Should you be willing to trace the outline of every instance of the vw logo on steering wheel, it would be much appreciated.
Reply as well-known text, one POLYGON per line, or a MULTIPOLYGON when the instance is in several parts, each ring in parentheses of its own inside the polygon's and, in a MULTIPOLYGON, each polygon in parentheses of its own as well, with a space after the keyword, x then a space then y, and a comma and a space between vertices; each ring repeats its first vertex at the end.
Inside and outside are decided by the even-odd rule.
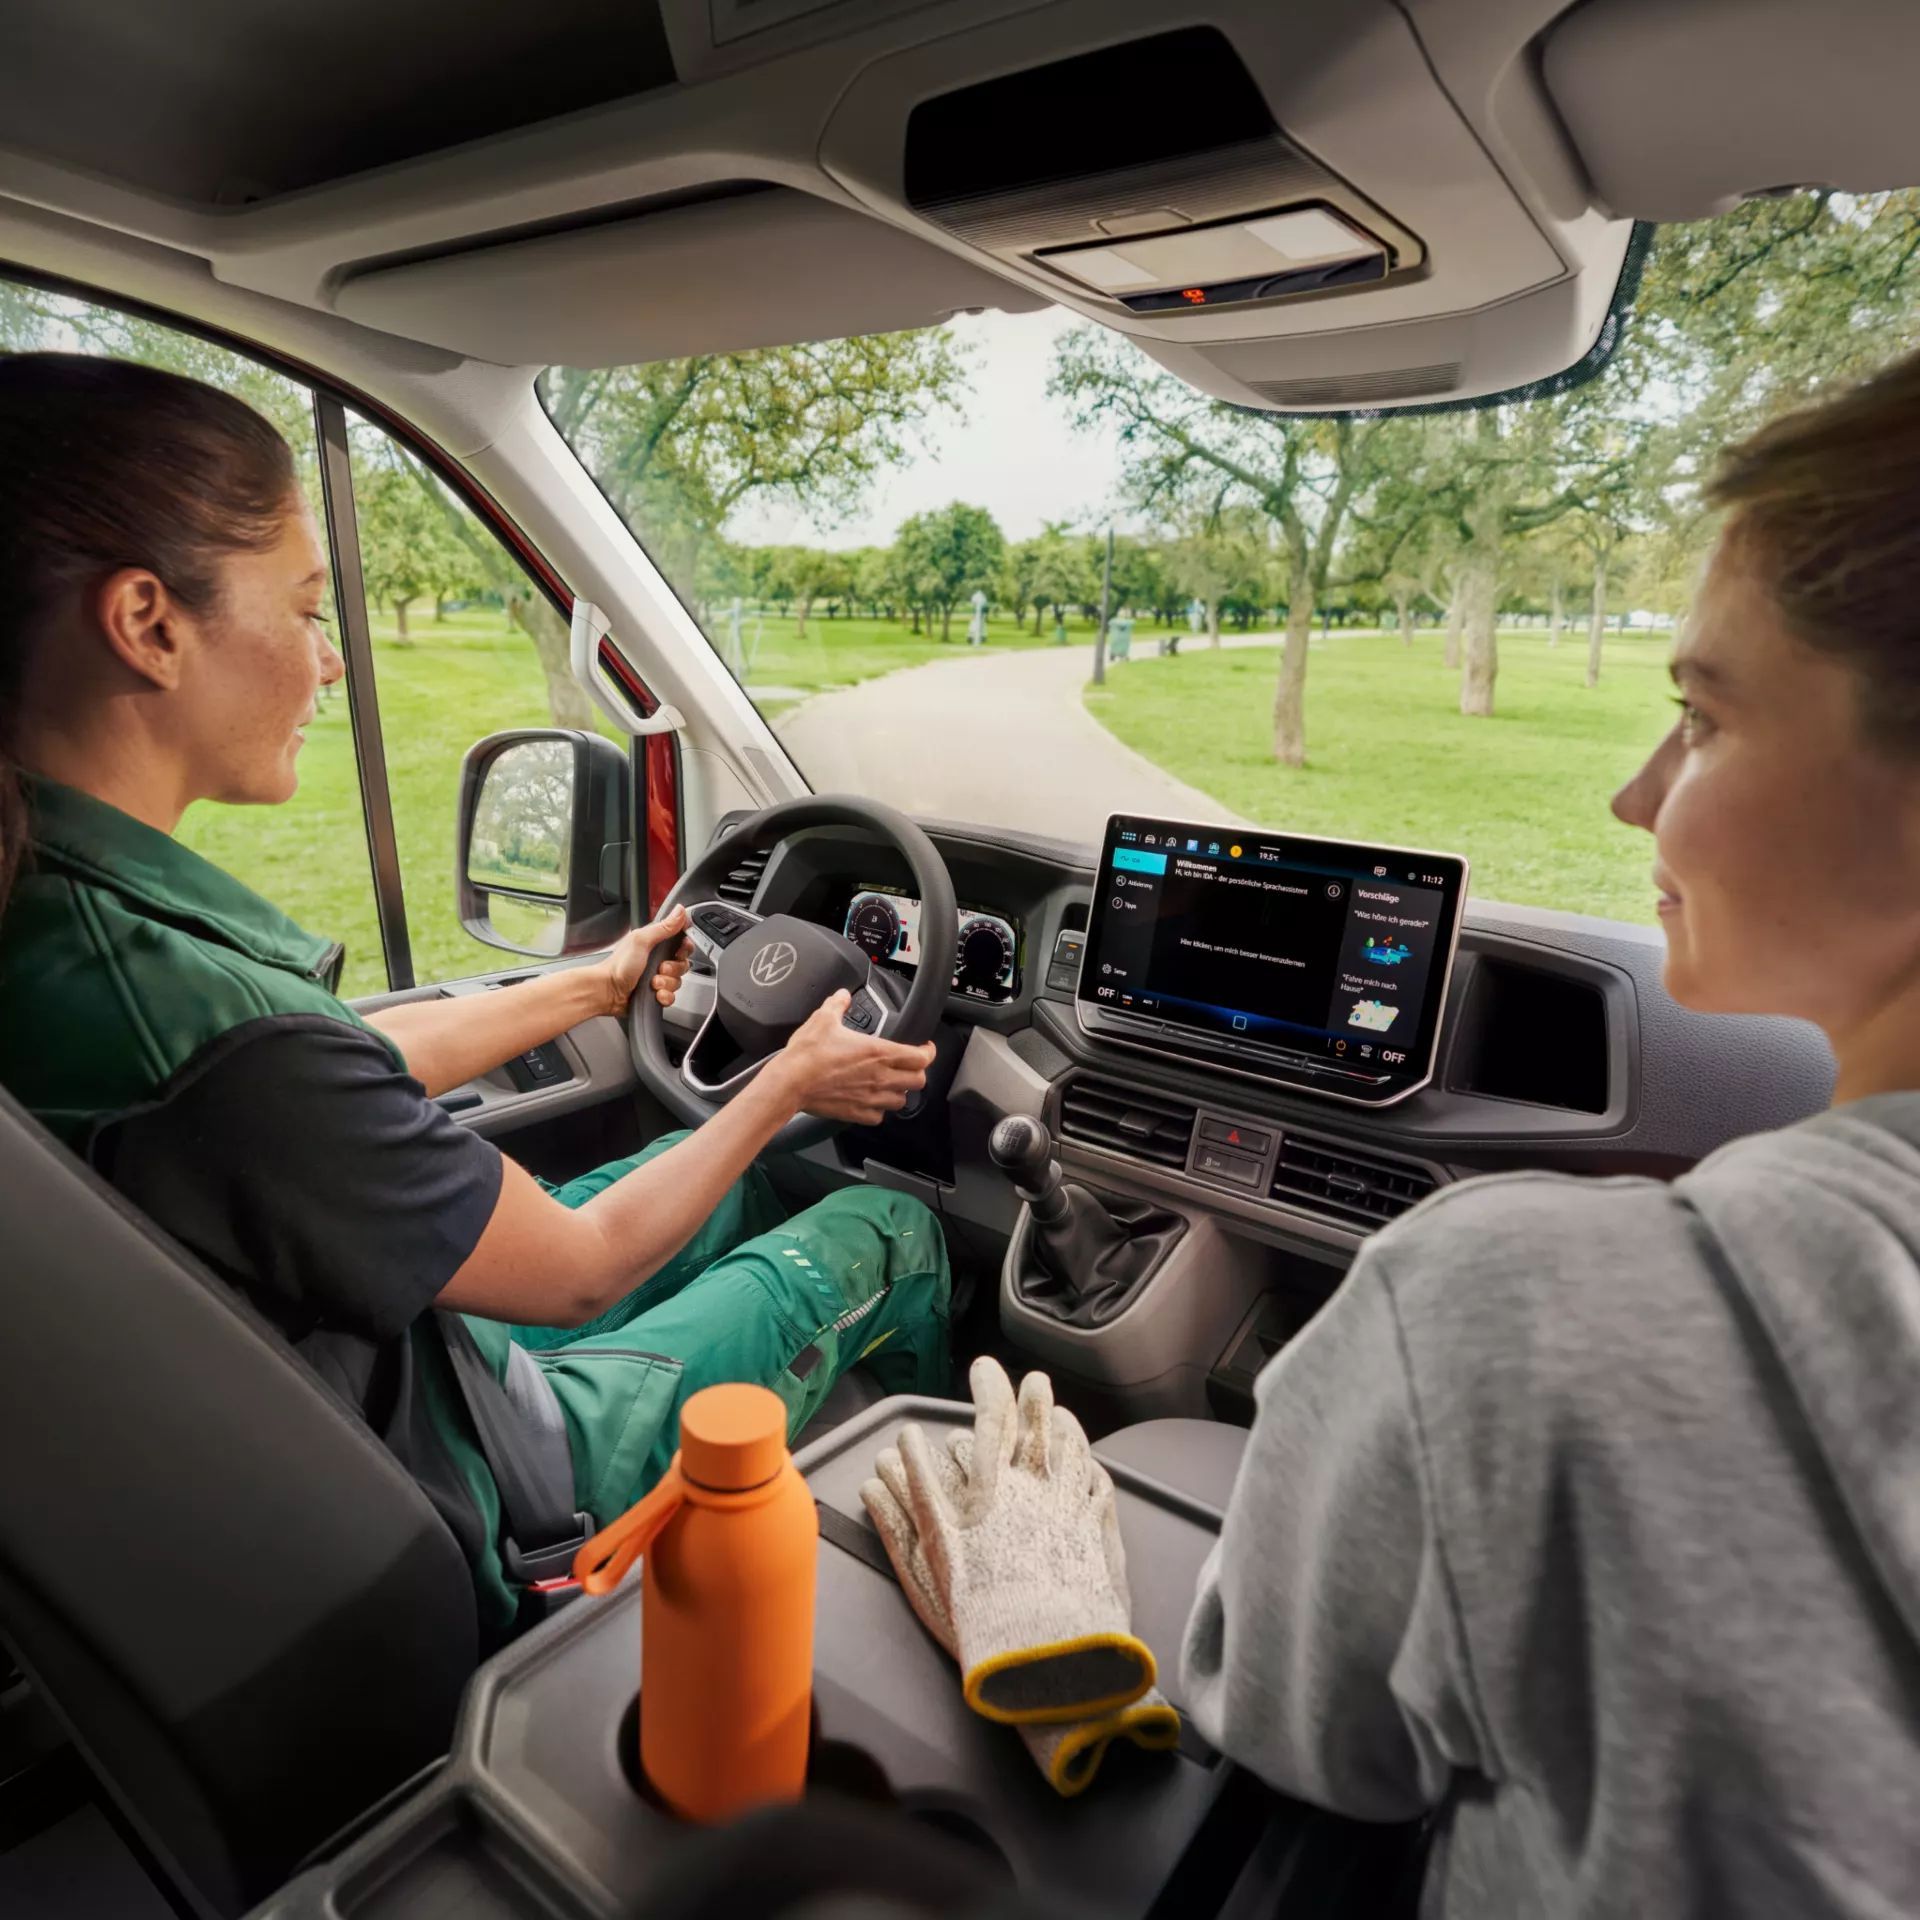
POLYGON ((792 973, 797 963, 797 952, 793 945, 785 941, 773 941, 765 944, 753 955, 748 968, 749 977, 753 984, 762 987, 771 987, 780 984, 792 973))

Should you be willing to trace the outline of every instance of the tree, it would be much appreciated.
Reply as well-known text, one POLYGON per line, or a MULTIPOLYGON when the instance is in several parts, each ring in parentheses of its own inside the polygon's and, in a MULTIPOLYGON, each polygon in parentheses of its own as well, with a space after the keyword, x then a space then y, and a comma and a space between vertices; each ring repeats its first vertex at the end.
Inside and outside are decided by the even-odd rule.
POLYGON ((1170 576, 1180 593, 1203 603, 1210 647, 1220 646, 1223 605, 1231 600, 1237 607, 1256 606, 1262 601, 1263 574, 1268 555, 1264 525, 1257 510, 1245 505, 1212 511, 1188 509, 1177 516, 1168 546, 1170 576))
POLYGON ((797 603, 796 639, 805 638, 807 620, 815 600, 845 594, 850 590, 853 578, 852 567, 845 553, 827 549, 796 547, 790 550, 788 575, 797 603))
POLYGON ((914 515, 901 524, 895 544, 901 578, 911 584, 911 596, 918 604, 941 615, 943 642, 949 639, 953 609, 977 590, 991 589, 1002 565, 1006 541, 988 510, 956 501, 945 508, 914 515))
POLYGON ((362 571, 368 602, 392 611, 400 644, 411 644, 407 611, 416 598, 461 584, 461 574, 470 571, 471 553, 453 537, 448 522, 452 503, 438 498, 440 484, 413 464, 386 435, 363 434, 354 448, 355 503, 360 533, 362 571))
POLYGON ((837 518, 856 505, 874 473, 900 460, 937 416, 958 411, 966 360, 948 329, 942 328, 598 369, 549 368, 539 387, 553 421, 653 558, 676 585, 689 582, 700 549, 748 498, 782 500, 807 511, 817 522, 837 518))
POLYGON ((1185 502, 1218 512, 1233 504, 1252 504, 1276 524, 1287 565, 1287 624, 1274 706, 1274 754, 1284 764, 1299 767, 1305 760, 1304 691, 1311 620, 1348 512, 1373 475, 1372 455, 1386 424, 1377 420, 1297 418, 1262 414, 1211 398, 1156 368, 1135 348, 1099 328, 1081 328, 1059 341, 1048 390, 1066 401, 1076 427, 1115 430, 1128 463, 1128 484, 1138 503, 1149 508, 1185 502))

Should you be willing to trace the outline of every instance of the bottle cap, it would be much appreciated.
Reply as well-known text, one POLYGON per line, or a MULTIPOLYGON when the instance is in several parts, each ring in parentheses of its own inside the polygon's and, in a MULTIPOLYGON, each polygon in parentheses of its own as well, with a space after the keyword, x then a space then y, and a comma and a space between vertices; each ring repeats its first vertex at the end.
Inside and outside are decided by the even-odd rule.
POLYGON ((681 1417, 682 1470, 689 1482, 716 1491, 742 1491, 765 1483, 778 1474, 787 1457, 785 1404, 772 1390, 752 1384, 724 1384, 703 1389, 686 1400, 681 1417))

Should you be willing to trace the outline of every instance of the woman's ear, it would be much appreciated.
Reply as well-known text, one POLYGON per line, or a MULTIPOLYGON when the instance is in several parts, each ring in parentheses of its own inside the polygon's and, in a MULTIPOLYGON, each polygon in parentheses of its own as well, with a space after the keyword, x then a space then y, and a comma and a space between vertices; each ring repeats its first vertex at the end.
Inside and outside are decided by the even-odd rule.
POLYGON ((182 667, 179 629, 184 615, 156 574, 145 568, 122 568, 100 585, 94 600, 95 623, 110 649, 127 669, 156 688, 170 691, 179 684, 182 667))

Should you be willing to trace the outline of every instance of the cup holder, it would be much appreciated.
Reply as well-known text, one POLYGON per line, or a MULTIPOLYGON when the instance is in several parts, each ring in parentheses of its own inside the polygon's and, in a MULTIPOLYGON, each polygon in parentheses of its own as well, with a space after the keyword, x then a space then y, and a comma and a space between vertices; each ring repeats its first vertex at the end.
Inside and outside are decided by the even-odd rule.
MULTIPOLYGON (((877 1807, 895 1809, 917 1823, 964 1847, 1010 1886, 1015 1882, 1012 1867, 1003 1849, 966 1805, 941 1794, 919 1791, 897 1794, 880 1762, 862 1746, 825 1737, 821 1732, 817 1704, 810 1711, 810 1739, 806 1778, 807 1795, 822 1794, 877 1807)), ((648 1805, 668 1819, 680 1820, 647 1779, 640 1765, 639 1698, 637 1692, 629 1701, 619 1721, 616 1738, 620 1765, 629 1785, 648 1805)))
MULTIPOLYGON (((810 1735, 806 1779, 807 1792, 828 1792, 843 1798, 888 1808, 901 1804, 879 1762, 862 1747, 822 1736, 816 1703, 810 1710, 810 1735)), ((646 1777, 640 1762, 639 1695, 632 1696, 620 1719, 616 1736, 619 1762, 630 1787, 651 1806, 669 1818, 679 1818, 646 1777)))
POLYGON ((1010 1888, 1016 1883, 1013 1868, 1005 1852, 981 1822, 963 1807, 943 1798, 911 1793, 900 1802, 903 1811, 916 1822, 963 1846, 1010 1888))

